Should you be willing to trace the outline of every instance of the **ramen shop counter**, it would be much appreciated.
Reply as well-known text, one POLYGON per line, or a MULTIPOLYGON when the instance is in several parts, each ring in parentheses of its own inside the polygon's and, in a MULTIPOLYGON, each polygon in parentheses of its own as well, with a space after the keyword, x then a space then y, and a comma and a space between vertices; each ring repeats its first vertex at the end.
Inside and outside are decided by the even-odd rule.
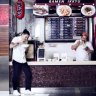
MULTIPOLYGON (((75 86, 82 87, 96 87, 96 61, 87 61, 83 62, 85 61, 79 62, 75 61, 65 62, 61 61, 57 62, 53 62, 47 61, 49 62, 28 62, 29 65, 31 69, 32 73, 32 87, 53 87, 51 88, 56 87, 77 87, 75 86)), ((10 61, 9 72, 9 85, 11 89, 12 86, 12 81, 13 67, 11 62, 10 61)), ((23 71, 20 78, 20 85, 21 87, 25 87, 25 82, 24 84, 25 79, 24 76, 25 76, 23 71)))
MULTIPOLYGON (((36 61, 35 61, 28 62, 28 65, 96 65, 96 61, 70 61, 66 62, 62 61, 57 61, 53 62, 49 61, 42 61, 38 62, 36 61)), ((11 61, 9 65, 12 65, 12 63, 11 61)))

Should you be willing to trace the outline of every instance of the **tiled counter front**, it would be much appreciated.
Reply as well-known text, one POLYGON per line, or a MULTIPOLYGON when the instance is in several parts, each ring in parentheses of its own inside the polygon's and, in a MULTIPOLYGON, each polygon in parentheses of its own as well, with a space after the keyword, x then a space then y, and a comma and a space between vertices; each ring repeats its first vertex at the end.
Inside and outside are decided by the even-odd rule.
MULTIPOLYGON (((76 66, 68 65, 70 66, 62 65, 51 65, 53 66, 48 65, 44 66, 46 65, 30 65, 32 72, 32 78, 33 76, 32 85, 34 87, 67 87, 65 86, 70 87, 95 87, 96 85, 96 67, 95 65, 79 66, 81 65, 76 66)), ((24 73, 23 73, 20 78, 20 86, 23 87, 24 87, 24 81, 25 81, 24 77, 24 73)), ((12 87, 12 67, 11 65, 9 66, 10 70, 10 87, 12 87)))

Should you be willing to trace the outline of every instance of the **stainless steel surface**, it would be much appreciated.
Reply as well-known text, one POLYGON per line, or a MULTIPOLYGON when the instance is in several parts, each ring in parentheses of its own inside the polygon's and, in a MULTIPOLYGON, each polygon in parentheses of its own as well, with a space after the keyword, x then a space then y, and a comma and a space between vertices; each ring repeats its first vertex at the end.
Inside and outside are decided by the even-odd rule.
POLYGON ((92 42, 93 40, 93 31, 92 33, 93 29, 93 25, 92 18, 89 18, 89 41, 92 42))

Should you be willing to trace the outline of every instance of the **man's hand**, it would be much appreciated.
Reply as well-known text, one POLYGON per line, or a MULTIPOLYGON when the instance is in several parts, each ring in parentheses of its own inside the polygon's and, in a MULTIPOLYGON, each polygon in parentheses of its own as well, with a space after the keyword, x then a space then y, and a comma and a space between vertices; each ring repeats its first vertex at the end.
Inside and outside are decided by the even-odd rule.
POLYGON ((80 44, 80 39, 76 44, 71 46, 72 51, 73 50, 76 50, 80 44))
POLYGON ((88 47, 87 46, 84 50, 88 52, 88 53, 92 53, 94 51, 92 50, 88 47))
POLYGON ((15 43, 11 42, 10 47, 11 48, 13 48, 19 45, 19 43, 15 43))
POLYGON ((87 51, 89 50, 89 47, 86 47, 84 48, 86 52, 87 51))
POLYGON ((79 40, 76 45, 77 46, 81 45, 80 44, 80 40, 79 40))

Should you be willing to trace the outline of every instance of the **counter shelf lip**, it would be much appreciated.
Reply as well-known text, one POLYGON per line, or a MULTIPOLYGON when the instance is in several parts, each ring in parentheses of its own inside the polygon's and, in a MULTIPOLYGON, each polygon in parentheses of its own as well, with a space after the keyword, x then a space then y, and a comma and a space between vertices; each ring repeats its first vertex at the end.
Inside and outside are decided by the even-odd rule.
MULTIPOLYGON (((65 65, 78 65, 76 66, 80 65, 78 66, 83 65, 96 65, 96 61, 64 61, 66 62, 62 61, 57 61, 53 62, 49 61, 51 62, 45 61, 39 62, 35 61, 32 61, 28 62, 28 65, 54 65, 52 66, 57 65, 61 65, 59 66, 63 65, 67 66, 65 65)), ((11 63, 10 61, 9 66, 12 66, 12 62, 11 63)))

